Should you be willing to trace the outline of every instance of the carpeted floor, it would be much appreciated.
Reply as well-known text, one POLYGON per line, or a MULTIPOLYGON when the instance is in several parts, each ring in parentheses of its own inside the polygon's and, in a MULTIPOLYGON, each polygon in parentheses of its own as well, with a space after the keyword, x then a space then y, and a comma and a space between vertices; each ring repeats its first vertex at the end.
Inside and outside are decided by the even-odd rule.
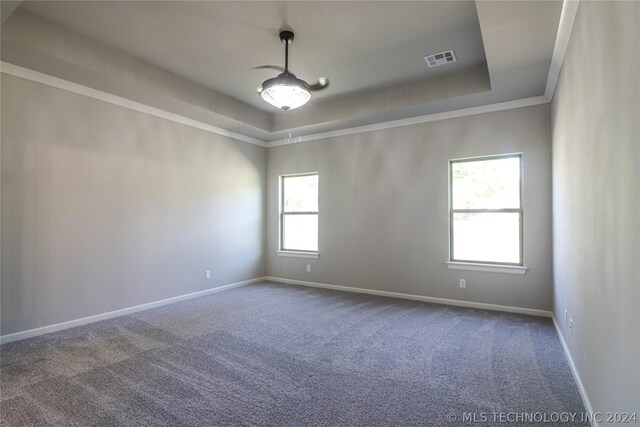
POLYGON ((79 425, 125 425, 210 426, 217 425, 331 426, 493 425, 494 413, 536 413, 585 412, 552 322, 547 319, 308 288, 266 282, 1 346, 1 422, 8 426, 79 425), (486 417, 488 423, 463 422, 467 413, 478 421, 486 417))

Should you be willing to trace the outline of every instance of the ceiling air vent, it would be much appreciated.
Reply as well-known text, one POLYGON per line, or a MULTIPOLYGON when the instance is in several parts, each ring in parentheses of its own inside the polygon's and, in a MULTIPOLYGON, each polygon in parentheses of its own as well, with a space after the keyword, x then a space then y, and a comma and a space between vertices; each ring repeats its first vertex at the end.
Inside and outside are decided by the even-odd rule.
POLYGON ((425 56, 424 58, 429 68, 431 68, 445 64, 455 62, 456 58, 453 50, 449 50, 441 52, 434 54, 425 56))

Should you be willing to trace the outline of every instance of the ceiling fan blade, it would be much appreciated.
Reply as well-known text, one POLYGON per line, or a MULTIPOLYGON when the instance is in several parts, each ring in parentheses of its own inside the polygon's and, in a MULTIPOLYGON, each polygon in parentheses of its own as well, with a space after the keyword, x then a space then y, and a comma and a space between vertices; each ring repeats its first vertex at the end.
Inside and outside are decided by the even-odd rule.
POLYGON ((251 70, 270 69, 276 70, 277 71, 284 72, 284 68, 280 66, 272 65, 260 65, 262 66, 258 66, 251 68, 251 70))
POLYGON ((327 88, 329 85, 329 79, 325 77, 320 77, 317 83, 308 86, 311 91, 314 91, 321 90, 327 88))

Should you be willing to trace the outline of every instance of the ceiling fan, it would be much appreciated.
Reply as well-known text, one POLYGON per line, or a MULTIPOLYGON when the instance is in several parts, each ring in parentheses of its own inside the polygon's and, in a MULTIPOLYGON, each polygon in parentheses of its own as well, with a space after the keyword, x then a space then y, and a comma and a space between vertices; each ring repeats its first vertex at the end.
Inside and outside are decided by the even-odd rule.
POLYGON ((321 90, 327 88, 329 84, 329 80, 325 77, 320 77, 317 83, 310 84, 296 77, 293 73, 289 72, 288 65, 288 48, 294 38, 294 32, 287 30, 282 30, 279 34, 280 39, 285 45, 285 64, 284 68, 278 66, 266 65, 255 67, 252 69, 273 69, 283 72, 275 77, 264 81, 258 91, 263 99, 267 102, 285 111, 299 107, 307 103, 311 97, 311 91, 321 90))

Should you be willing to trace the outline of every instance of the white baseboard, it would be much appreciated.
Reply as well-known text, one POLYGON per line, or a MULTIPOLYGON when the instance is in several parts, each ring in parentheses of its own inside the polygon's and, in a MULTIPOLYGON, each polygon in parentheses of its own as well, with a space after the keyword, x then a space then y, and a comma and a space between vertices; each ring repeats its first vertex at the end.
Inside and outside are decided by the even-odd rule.
POLYGON ((417 295, 393 292, 343 286, 296 280, 267 276, 265 280, 303 286, 366 294, 395 298, 413 300, 432 303, 470 308, 489 310, 522 314, 545 317, 552 317, 552 312, 543 310, 534 309, 499 305, 459 300, 432 297, 417 295))
MULTIPOLYGON (((552 320, 563 349, 571 370, 573 376, 576 383, 586 411, 590 415, 595 413, 589 399, 585 388, 583 384, 578 371, 562 333, 554 315, 552 315, 552 320)), ((590 422, 593 427, 599 427, 598 421, 594 419, 590 422)))
MULTIPOLYGON (((1 336, 0 337, 0 344, 12 342, 66 329, 113 318, 165 305, 216 293, 256 283, 264 280, 302 286, 366 294, 462 307, 524 314, 551 318, 564 351, 587 413, 593 414, 594 411, 572 357, 553 313, 549 311, 458 300, 440 298, 393 292, 351 287, 266 276, 235 283, 152 302, 91 316, 1 336)), ((599 427, 598 421, 592 420, 592 427, 599 427)))
POLYGON ((28 330, 0 336, 0 344, 7 343, 37 336, 70 328, 80 326, 137 312, 169 304, 187 300, 207 295, 240 287, 265 280, 265 276, 240 282, 230 284, 165 299, 100 314, 28 330))

